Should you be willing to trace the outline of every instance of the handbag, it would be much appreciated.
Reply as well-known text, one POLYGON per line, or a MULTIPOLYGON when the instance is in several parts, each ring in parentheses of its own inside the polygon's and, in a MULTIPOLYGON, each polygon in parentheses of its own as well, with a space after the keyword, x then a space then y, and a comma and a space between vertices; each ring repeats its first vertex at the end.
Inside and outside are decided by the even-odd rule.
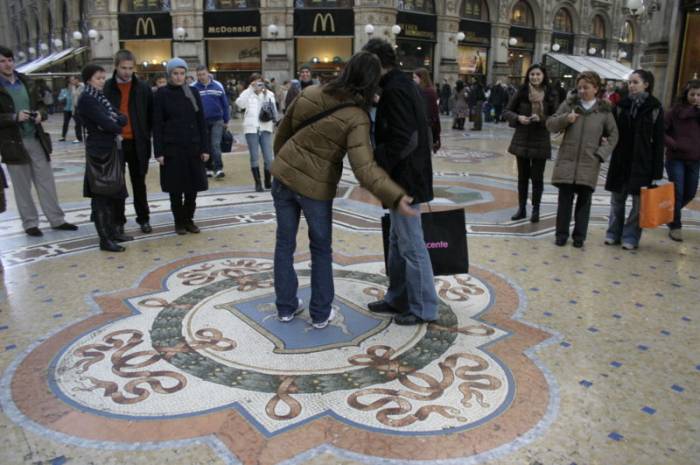
POLYGON ((260 122, 269 122, 275 120, 275 110, 274 103, 270 100, 265 100, 260 110, 259 117, 260 122))
POLYGON ((119 150, 115 142, 111 151, 100 154, 87 156, 86 171, 90 192, 94 195, 109 197, 114 196, 122 190, 124 181, 124 176, 123 167, 119 155, 119 150))
MULTIPOLYGON (((464 208, 437 212, 430 211, 421 214, 421 220, 425 245, 430 256, 434 276, 445 275, 451 275, 468 273, 469 267, 465 213, 464 208)), ((388 260, 390 227, 391 227, 390 215, 386 214, 382 218, 382 227, 385 263, 388 276, 389 272, 388 260)))
POLYGON ((232 151, 234 137, 230 130, 226 127, 222 136, 220 147, 222 153, 228 153, 232 151))
POLYGON ((641 228, 652 228, 672 222, 674 217, 675 195, 673 182, 670 182, 659 186, 655 185, 641 188, 640 193, 640 205, 639 224, 641 228))

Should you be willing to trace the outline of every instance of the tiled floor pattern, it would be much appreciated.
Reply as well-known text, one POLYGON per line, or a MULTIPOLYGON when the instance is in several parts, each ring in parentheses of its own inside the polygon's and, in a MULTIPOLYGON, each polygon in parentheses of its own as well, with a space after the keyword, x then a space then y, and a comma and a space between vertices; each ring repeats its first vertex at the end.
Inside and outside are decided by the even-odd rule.
MULTIPOLYGON (((81 153, 74 145, 63 145, 55 157, 59 191, 71 218, 81 223, 78 235, 47 231, 41 240, 29 240, 18 229, 12 212, 3 215, 0 244, 6 269, 0 291, 0 464, 137 464, 141 463, 350 464, 360 463, 511 464, 679 464, 698 464, 700 354, 697 305, 700 258, 697 200, 690 208, 684 244, 672 243, 661 229, 645 232, 640 249, 631 253, 602 245, 608 195, 598 189, 590 234, 584 250, 554 247, 551 235, 556 190, 547 189, 542 223, 512 222, 514 162, 506 152, 509 129, 488 127, 484 133, 453 133, 445 138, 446 149, 435 159, 436 185, 442 193, 435 208, 461 205, 467 210, 471 275, 436 282, 444 303, 439 326, 412 333, 367 316, 362 305, 382 293, 380 209, 346 174, 336 207, 334 237, 338 306, 344 319, 321 336, 309 330, 302 318, 287 328, 266 317, 271 301, 269 262, 274 243, 274 219, 268 192, 260 196, 250 191, 245 146, 225 158, 227 176, 202 197, 198 216, 206 227, 201 235, 174 236, 163 194, 152 194, 154 233, 129 244, 125 255, 98 252, 79 192, 80 176, 74 172, 81 153), (378 378, 353 387, 352 372, 378 378), (458 369, 479 367, 478 356, 489 366, 475 372, 458 369), (487 328, 488 337, 464 327, 487 328), (348 371, 347 360, 365 364, 348 371), (469 374, 488 375, 479 379, 461 379, 469 374), (242 390, 235 382, 253 382, 242 390), (375 402, 377 408, 357 409, 375 402)), ((298 259, 302 285, 309 255, 305 227, 301 226, 298 259)), ((157 167, 149 173, 149 188, 157 193, 157 167)))

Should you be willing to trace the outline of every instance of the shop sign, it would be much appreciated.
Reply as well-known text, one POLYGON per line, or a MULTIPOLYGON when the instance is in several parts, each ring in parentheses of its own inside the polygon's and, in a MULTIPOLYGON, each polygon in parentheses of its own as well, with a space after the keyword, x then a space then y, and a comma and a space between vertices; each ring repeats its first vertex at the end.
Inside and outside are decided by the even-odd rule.
POLYGON ((172 19, 170 13, 153 13, 147 14, 127 13, 125 14, 120 14, 118 19, 119 25, 119 34, 120 40, 160 39, 168 39, 172 38, 172 19))
POLYGON ((401 11, 397 15, 397 24, 401 27, 401 31, 398 37, 402 38, 432 41, 436 41, 437 23, 437 17, 434 15, 410 13, 401 11))
POLYGON ((260 15, 259 10, 245 10, 243 11, 232 11, 204 12, 204 36, 209 38, 226 37, 257 37, 261 35, 260 24, 260 15))
POLYGON ((354 36, 354 13, 352 9, 295 9, 294 14, 294 36, 354 36))
POLYGON ((491 37, 491 27, 490 23, 478 21, 462 20, 460 22, 460 32, 465 33, 465 38, 461 43, 482 44, 490 47, 491 37))

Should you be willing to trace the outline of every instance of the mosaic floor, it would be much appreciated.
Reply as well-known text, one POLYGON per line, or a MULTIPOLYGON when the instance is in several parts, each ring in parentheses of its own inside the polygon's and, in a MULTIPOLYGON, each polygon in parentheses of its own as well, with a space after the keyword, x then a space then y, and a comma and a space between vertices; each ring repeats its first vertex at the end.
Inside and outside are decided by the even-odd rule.
MULTIPOLYGON (((148 178, 154 233, 140 234, 130 209, 127 230, 137 237, 122 255, 99 252, 87 202, 82 197, 83 146, 57 142, 54 169, 67 220, 81 226, 75 233, 53 231, 43 222, 44 237, 31 239, 23 233, 10 193, 10 211, 0 216, 0 255, 5 266, 0 291, 0 465, 18 464, 290 464, 687 465, 700 464, 700 362, 698 290, 700 273, 700 200, 685 210, 684 243, 671 242, 663 228, 645 231, 639 250, 629 252, 603 245, 610 196, 600 187, 596 191, 588 240, 583 250, 552 245, 557 190, 546 186, 541 223, 509 220, 516 206, 514 158, 506 153, 511 129, 486 123, 484 132, 448 131, 434 160, 436 209, 466 209, 471 274, 438 277, 439 319, 430 325, 404 328, 366 310, 366 303, 382 297, 386 289, 380 230, 381 208, 346 168, 334 207, 334 267, 336 320, 325 330, 312 329, 307 310, 289 325, 276 320, 271 266, 275 220, 270 194, 252 190, 245 144, 224 156, 226 178, 210 181, 210 190, 199 197, 196 219, 203 233, 176 237, 167 199, 159 190, 157 166, 152 165, 148 178)), ((308 303, 310 266, 305 226, 301 228, 296 264, 300 280, 300 296, 308 303)), ((53 117, 48 128, 57 140, 59 117, 53 117)))

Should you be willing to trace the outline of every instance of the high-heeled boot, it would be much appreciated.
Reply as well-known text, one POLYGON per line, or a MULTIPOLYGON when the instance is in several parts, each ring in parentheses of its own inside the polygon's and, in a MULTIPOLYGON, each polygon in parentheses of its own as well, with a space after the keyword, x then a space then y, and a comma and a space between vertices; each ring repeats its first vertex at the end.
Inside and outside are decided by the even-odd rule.
POLYGON ((112 233, 114 229, 110 212, 106 209, 99 209, 94 212, 94 220, 96 229, 100 239, 100 249, 104 251, 115 252, 121 252, 125 251, 125 248, 116 243, 112 238, 112 233))
POLYGON ((254 180, 255 184, 255 188, 257 192, 263 192, 264 190, 262 186, 260 175, 260 170, 257 166, 256 168, 251 168, 251 170, 254 180))
POLYGON ((271 184, 271 175, 270 171, 266 168, 264 170, 264 187, 267 189, 271 189, 272 185, 271 184))

